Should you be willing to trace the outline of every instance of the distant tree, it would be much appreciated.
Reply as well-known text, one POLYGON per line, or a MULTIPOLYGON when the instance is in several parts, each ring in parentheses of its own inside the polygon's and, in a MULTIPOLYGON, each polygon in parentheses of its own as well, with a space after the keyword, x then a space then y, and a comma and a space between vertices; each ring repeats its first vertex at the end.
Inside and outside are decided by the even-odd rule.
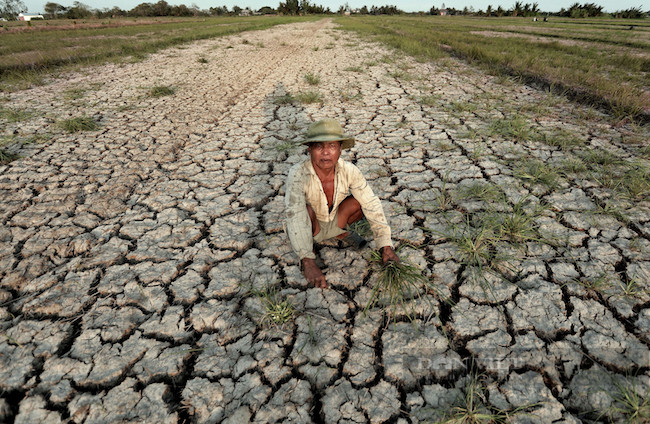
POLYGON ((127 16, 127 12, 124 10, 116 6, 115 6, 107 12, 108 17, 123 17, 127 16))
POLYGON ((327 13, 327 9, 325 9, 322 5, 318 5, 309 3, 309 1, 305 0, 301 0, 299 8, 299 11, 303 14, 323 14, 327 13))
POLYGON ((99 19, 111 18, 122 17, 128 16, 128 12, 125 11, 116 6, 115 5, 112 9, 104 8, 100 10, 95 10, 95 16, 99 19))
POLYGON ((191 12, 193 16, 206 16, 208 15, 207 11, 202 10, 196 3, 192 3, 189 9, 191 12))
POLYGON ((185 5, 181 4, 182 5, 173 6, 171 7, 170 14, 172 16, 182 17, 186 17, 193 16, 193 11, 185 5))
POLYGON ((519 15, 522 16, 528 17, 532 16, 536 16, 539 14, 539 10, 538 3, 533 3, 531 4, 527 3, 522 7, 524 8, 519 11, 519 15))
POLYGON ((575 18, 580 18, 595 17, 602 16, 602 9, 604 8, 593 3, 585 3, 583 6, 578 3, 574 3, 566 12, 563 8, 561 11, 560 16, 575 18))
POLYGON ((154 6, 150 3, 142 3, 132 8, 128 13, 129 16, 138 17, 149 17, 154 16, 154 6))
POLYGON ((65 14, 65 17, 69 19, 84 19, 92 17, 94 13, 92 9, 88 6, 78 1, 75 1, 72 7, 69 8, 65 14))
POLYGON ((593 17, 602 16, 603 14, 602 9, 604 8, 601 6, 599 6, 593 3, 585 4, 587 8, 589 15, 589 17, 593 17))
POLYGON ((492 16, 494 12, 492 6, 490 5, 489 4, 486 10, 485 14, 487 17, 491 17, 492 16))
POLYGON ((164 0, 159 0, 158 2, 152 5, 152 10, 153 16, 169 16, 171 11, 171 8, 169 4, 164 0))
POLYGON ((268 6, 264 6, 258 10, 258 13, 264 15, 275 14, 276 12, 276 10, 268 6))
POLYGON ((586 18, 587 14, 586 10, 577 3, 571 6, 569 10, 569 17, 574 18, 586 18))
POLYGON ((612 15, 616 18, 631 19, 641 19, 646 17, 646 15, 650 15, 650 12, 643 12, 640 7, 635 8, 631 8, 626 10, 617 11, 612 15))
POLYGON ((15 20, 19 14, 27 11, 27 8, 25 4, 22 0, 0 0, 0 16, 8 20, 15 20))
POLYGON ((285 3, 281 2, 278 7, 278 12, 282 14, 289 15, 298 15, 300 11, 300 9, 299 0, 287 0, 285 3))
POLYGON ((531 10, 531 14, 534 16, 538 15, 540 12, 539 5, 536 1, 535 3, 533 3, 530 10, 531 10))
POLYGON ((369 10, 368 10, 367 6, 364 5, 364 6, 360 8, 359 13, 365 15, 369 14, 369 10))
POLYGON ((52 19, 56 19, 67 10, 67 8, 57 3, 51 2, 47 2, 44 7, 44 10, 48 18, 52 19))
POLYGON ((228 15, 229 13, 227 6, 220 7, 216 6, 218 7, 212 7, 209 9, 209 13, 214 16, 219 16, 228 15))
POLYGON ((440 10, 434 6, 429 10, 429 14, 432 15, 438 15, 440 14, 440 10))
POLYGON ((511 15, 515 17, 521 15, 523 11, 522 3, 520 1, 516 1, 515 4, 512 9, 511 14, 511 15))
POLYGON ((372 6, 370 13, 372 15, 392 15, 403 14, 404 12, 395 6, 389 5, 385 5, 387 6, 375 7, 377 6, 372 6))
POLYGON ((495 13, 496 16, 499 17, 503 17, 506 13, 506 11, 499 5, 495 13))

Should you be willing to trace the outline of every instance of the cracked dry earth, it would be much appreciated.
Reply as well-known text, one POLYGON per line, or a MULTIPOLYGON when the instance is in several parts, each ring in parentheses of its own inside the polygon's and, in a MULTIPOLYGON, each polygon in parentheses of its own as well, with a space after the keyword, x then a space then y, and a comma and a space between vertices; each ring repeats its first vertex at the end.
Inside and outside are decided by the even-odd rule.
POLYGON ((49 140, 14 148, 23 158, 0 167, 0 422, 184 422, 405 423, 432 422, 458 415, 472 392, 478 412, 507 411, 512 422, 622 421, 621 387, 647 399, 650 388, 649 355, 650 207, 647 198, 619 201, 616 193, 579 174, 563 174, 555 186, 540 184, 518 170, 523 161, 536 159, 553 167, 579 156, 579 151, 490 133, 487 128, 515 109, 537 129, 559 128, 583 142, 582 151, 599 149, 632 161, 635 147, 623 143, 626 127, 609 125, 605 116, 526 86, 490 76, 453 59, 422 64, 337 30, 331 20, 282 26, 168 49, 137 63, 96 67, 11 96, 10 107, 34 110, 37 116, 22 124, 3 123, 3 132, 49 140), (380 304, 363 313, 378 274, 369 262, 369 251, 355 251, 332 242, 317 246, 331 288, 308 288, 282 230, 284 180, 290 166, 306 157, 304 149, 292 147, 311 122, 326 117, 337 117, 358 144, 343 156, 359 166, 382 201, 402 257, 417 265, 433 284, 413 300, 409 317, 398 311, 393 321, 380 304), (490 247, 491 258, 467 256, 460 235, 478 231, 481 214, 508 217, 522 208, 527 219, 519 237, 490 247), (54 122, 88 114, 100 123, 100 130, 66 134, 54 122), (274 324, 267 308, 279 298, 293 305, 293 314, 284 325, 274 324), (324 103, 281 102, 283 95, 320 91, 324 103), (147 91, 159 85, 176 87, 174 95, 153 98, 147 91), (306 84, 307 72, 321 77, 317 87, 306 84), (490 201, 476 193, 477 187, 497 195, 490 201), (479 106, 460 111, 459 104, 479 106), (620 214, 607 213, 613 203, 620 214))

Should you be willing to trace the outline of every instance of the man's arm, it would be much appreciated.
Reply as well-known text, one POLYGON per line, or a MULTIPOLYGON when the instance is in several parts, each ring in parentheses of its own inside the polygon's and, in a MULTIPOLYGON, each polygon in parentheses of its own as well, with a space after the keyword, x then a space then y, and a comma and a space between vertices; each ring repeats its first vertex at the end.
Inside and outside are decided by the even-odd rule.
POLYGON ((300 171, 300 166, 295 166, 290 171, 287 180, 285 191, 286 227, 288 236, 293 249, 300 261, 303 274, 309 283, 317 287, 325 288, 327 285, 324 275, 318 266, 315 261, 315 255, 313 251, 313 240, 311 222, 307 211, 305 195, 300 171))
POLYGON ((292 247, 294 251, 300 259, 307 258, 315 259, 315 255, 313 252, 313 240, 311 228, 311 221, 306 206, 306 202, 301 171, 301 165, 296 165, 290 170, 285 187, 286 230, 292 247))

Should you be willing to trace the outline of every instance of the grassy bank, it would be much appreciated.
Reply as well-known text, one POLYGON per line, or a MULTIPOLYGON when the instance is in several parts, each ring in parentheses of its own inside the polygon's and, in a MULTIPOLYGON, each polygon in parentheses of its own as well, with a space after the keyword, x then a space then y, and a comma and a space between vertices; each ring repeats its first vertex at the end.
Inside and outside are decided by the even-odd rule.
POLYGON ((424 16, 420 17, 392 16, 370 17, 372 16, 339 18, 337 22, 346 30, 352 30, 424 60, 436 59, 450 54, 480 65, 494 73, 520 77, 527 82, 536 83, 565 93, 574 99, 603 107, 619 118, 633 118, 646 122, 650 120, 650 21, 592 20, 576 20, 552 18, 550 22, 533 22, 528 18, 483 18, 424 16))
POLYGON ((143 20, 125 19, 75 21, 60 20, 39 22, 31 27, 12 25, 7 25, 4 31, 0 31, 0 90, 10 90, 37 84, 45 72, 50 72, 70 64, 92 64, 107 60, 136 60, 160 49, 196 40, 218 37, 244 31, 265 29, 274 25, 319 18, 269 17, 223 17, 219 18, 166 18, 143 20))

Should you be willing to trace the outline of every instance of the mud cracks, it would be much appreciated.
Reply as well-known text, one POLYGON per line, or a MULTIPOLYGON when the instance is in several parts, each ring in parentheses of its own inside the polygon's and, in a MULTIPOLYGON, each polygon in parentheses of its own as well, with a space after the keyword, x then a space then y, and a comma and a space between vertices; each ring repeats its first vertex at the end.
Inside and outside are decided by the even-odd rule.
POLYGON ((105 422, 145 420, 151 422, 430 422, 472 411, 529 422, 623 420, 622 394, 635 393, 647 403, 649 390, 650 214, 647 192, 624 192, 597 170, 647 169, 647 155, 628 139, 648 140, 648 129, 609 125, 606 117, 513 82, 498 80, 452 59, 425 65, 336 31, 330 22, 289 25, 168 50, 133 65, 108 65, 11 96, 10 108, 33 110, 39 116, 21 124, 3 123, 3 132, 48 141, 13 148, 25 158, 0 167, 0 328, 0 418, 10 422, 105 422), (359 165, 382 200, 398 243, 411 246, 401 252, 425 271, 437 289, 416 300, 414 315, 389 323, 381 307, 363 314, 375 277, 366 255, 332 243, 318 246, 331 290, 308 289, 282 231, 283 185, 289 167, 305 157, 294 145, 311 121, 325 117, 337 117, 358 142, 345 158, 359 165), (100 122, 100 131, 63 134, 54 122, 84 114, 100 122), (269 298, 290 308, 281 326, 269 318, 269 298), (319 91, 324 103, 288 102, 286 95, 319 91), (156 98, 147 95, 152 86, 176 87, 174 95, 156 98), (587 154, 605 151, 619 160, 611 166, 587 154), (303 79, 307 72, 321 77, 315 89, 303 79), (71 89, 85 94, 73 100, 62 94, 71 89), (542 172, 556 170, 556 179, 542 172))

